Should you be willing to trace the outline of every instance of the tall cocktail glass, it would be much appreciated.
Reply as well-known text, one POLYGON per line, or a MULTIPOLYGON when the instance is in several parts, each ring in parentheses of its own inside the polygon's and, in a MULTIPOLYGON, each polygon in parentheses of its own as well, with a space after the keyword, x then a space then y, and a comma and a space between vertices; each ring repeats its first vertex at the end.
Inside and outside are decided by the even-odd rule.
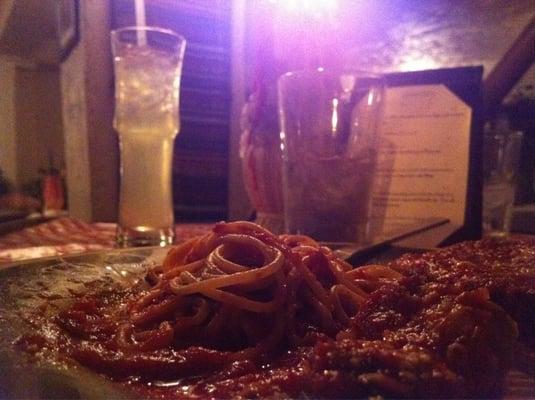
POLYGON ((117 232, 117 242, 119 246, 165 245, 174 242, 174 218, 172 188, 172 165, 174 140, 180 129, 179 108, 179 91, 183 56, 186 42, 184 38, 169 30, 151 27, 126 27, 112 32, 111 37, 115 76, 115 104, 114 127, 118 133, 120 145, 120 187, 119 216, 117 232))
POLYGON ((362 72, 344 72, 319 69, 287 73, 279 79, 278 94, 283 162, 283 183, 285 230, 289 233, 308 235, 320 241, 337 242, 366 242, 368 230, 368 211, 372 178, 378 141, 378 131, 384 94, 384 83, 382 77, 362 72))

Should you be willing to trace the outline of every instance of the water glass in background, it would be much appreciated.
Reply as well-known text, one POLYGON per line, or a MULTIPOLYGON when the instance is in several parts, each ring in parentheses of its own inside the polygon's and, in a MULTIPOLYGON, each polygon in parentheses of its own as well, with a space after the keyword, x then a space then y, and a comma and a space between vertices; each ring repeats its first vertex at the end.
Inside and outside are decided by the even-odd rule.
POLYGON ((121 246, 164 245, 172 243, 174 238, 174 215, 172 193, 172 164, 174 140, 180 128, 179 117, 179 91, 182 63, 185 46, 185 39, 169 30, 150 27, 127 27, 112 32, 111 36, 115 76, 115 111, 114 126, 118 133, 120 142, 121 175, 120 190, 119 219, 117 233, 117 243, 121 246))
POLYGON ((365 73, 353 72, 333 72, 320 69, 288 73, 280 77, 278 89, 281 145, 283 156, 283 183, 285 227, 287 232, 308 235, 320 241, 337 242, 363 242, 367 240, 368 210, 372 175, 375 163, 379 124, 384 94, 384 83, 381 77, 365 73))
POLYGON ((506 235, 510 230, 511 215, 514 203, 522 139, 522 132, 488 128, 485 133, 484 142, 484 173, 483 196, 483 232, 487 235, 506 235))

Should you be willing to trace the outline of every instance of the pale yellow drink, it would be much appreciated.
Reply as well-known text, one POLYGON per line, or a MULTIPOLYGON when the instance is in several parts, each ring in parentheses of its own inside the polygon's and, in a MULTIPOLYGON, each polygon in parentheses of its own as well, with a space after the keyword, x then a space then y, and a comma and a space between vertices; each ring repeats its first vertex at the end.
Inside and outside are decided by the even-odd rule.
POLYGON ((173 241, 172 163, 174 139, 179 130, 179 89, 182 54, 172 54, 143 44, 123 47, 120 52, 114 51, 116 103, 114 125, 119 135, 121 156, 121 174, 118 234, 119 245, 167 244, 173 241))

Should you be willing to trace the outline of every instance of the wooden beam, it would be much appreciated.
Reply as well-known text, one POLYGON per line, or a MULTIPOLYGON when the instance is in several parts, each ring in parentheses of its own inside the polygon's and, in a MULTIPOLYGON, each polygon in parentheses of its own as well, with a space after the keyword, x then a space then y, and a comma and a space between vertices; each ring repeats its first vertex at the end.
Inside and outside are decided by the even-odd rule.
POLYGON ((65 136, 65 152, 70 215, 89 221, 116 221, 118 200, 118 169, 119 163, 118 140, 112 126, 113 110, 113 73, 109 37, 111 22, 110 2, 105 0, 80 1, 80 42, 61 67, 61 78, 63 113, 63 121, 65 136))
POLYGON ((16 69, 15 64, 2 57, 0 60, 0 86, 2 89, 2 94, 0 98, 0 168, 5 178, 16 185, 17 183, 17 162, 16 139, 15 88, 15 73, 16 69))
POLYGON ((520 34, 503 57, 485 79, 483 89, 485 107, 487 116, 491 115, 495 112, 509 92, 535 61, 535 17, 533 17, 526 27, 520 34))

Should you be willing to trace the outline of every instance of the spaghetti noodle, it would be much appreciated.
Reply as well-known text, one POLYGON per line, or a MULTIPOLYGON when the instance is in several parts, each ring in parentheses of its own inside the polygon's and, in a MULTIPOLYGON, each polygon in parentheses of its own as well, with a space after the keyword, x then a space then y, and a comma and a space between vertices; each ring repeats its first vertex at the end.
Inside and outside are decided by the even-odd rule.
POLYGON ((154 349, 158 345, 164 347, 172 345, 173 338, 179 337, 182 341, 235 352, 232 358, 238 359, 254 357, 274 349, 283 341, 295 345, 299 344, 312 326, 316 332, 332 335, 349 325, 349 321, 381 279, 399 279, 402 274, 383 266, 369 266, 360 273, 355 273, 349 264, 337 258, 330 249, 321 246, 311 238, 294 235, 276 236, 259 226, 248 222, 218 223, 211 233, 173 248, 166 258, 160 271, 152 271, 150 282, 154 285, 132 302, 129 310, 130 320, 128 325, 120 331, 120 346, 124 348, 154 349))

